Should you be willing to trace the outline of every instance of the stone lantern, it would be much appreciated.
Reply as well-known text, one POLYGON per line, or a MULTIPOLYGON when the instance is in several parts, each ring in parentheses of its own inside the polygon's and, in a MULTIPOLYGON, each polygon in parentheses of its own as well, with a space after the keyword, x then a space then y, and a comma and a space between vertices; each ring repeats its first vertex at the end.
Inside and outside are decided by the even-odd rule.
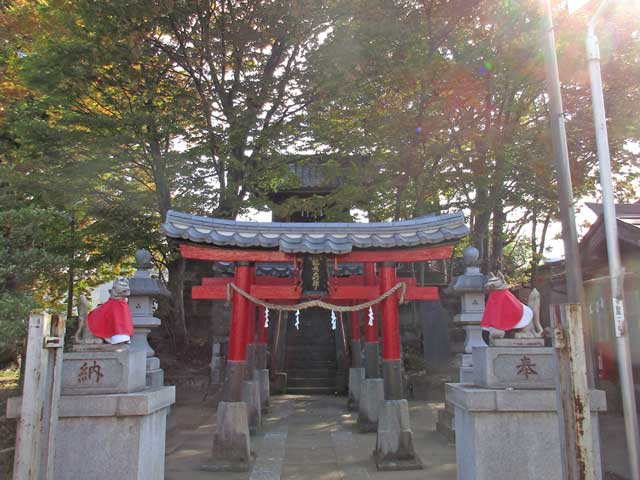
MULTIPOLYGON (((473 347, 487 347, 482 337, 482 329, 480 325, 485 307, 485 294, 484 287, 486 280, 485 275, 481 273, 479 266, 479 252, 477 248, 471 246, 464 249, 463 254, 463 260, 465 267, 464 274, 454 278, 446 291, 450 295, 459 296, 461 300, 461 313, 454 316, 453 321, 462 326, 465 332, 464 352, 455 356, 454 365, 459 367, 459 380, 460 384, 473 383, 473 367, 472 352, 473 347)), ((454 408, 447 400, 444 410, 439 411, 436 430, 443 434, 449 441, 455 441, 454 422, 454 408)))
POLYGON ((151 276, 152 265, 150 251, 142 249, 135 253, 137 271, 129 281, 130 289, 129 305, 131 309, 135 333, 130 346, 130 351, 144 351, 146 355, 146 386, 152 388, 163 386, 164 380, 164 374, 158 358, 154 356, 154 352, 148 342, 147 337, 152 328, 158 327, 161 323, 160 319, 154 316, 154 298, 167 297, 171 294, 159 279, 151 276))
POLYGON ((469 383, 473 381, 472 358, 473 347, 482 347, 487 346, 482 337, 482 329, 480 325, 485 307, 485 294, 484 287, 486 280, 485 276, 479 269, 479 250, 474 247, 467 247, 463 252, 463 260, 465 267, 464 274, 454 278, 447 290, 450 294, 461 297, 461 310, 460 314, 455 315, 453 321, 461 325, 465 332, 464 353, 456 358, 456 365, 460 367, 460 383, 469 383))

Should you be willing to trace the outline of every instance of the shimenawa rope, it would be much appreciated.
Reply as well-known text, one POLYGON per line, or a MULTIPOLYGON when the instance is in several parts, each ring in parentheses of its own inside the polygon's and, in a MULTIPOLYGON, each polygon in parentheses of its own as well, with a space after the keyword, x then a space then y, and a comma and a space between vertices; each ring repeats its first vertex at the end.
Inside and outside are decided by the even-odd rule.
POLYGON ((394 286, 385 292, 377 298, 364 303, 348 306, 330 304, 319 299, 310 300, 294 305, 290 305, 276 304, 263 301, 253 296, 233 283, 227 284, 227 302, 230 302, 234 291, 257 305, 273 310, 284 311, 291 311, 302 310, 313 307, 318 307, 339 312, 351 312, 366 309, 381 302, 392 295, 399 290, 401 290, 401 295, 399 301, 400 304, 405 303, 406 286, 405 282, 399 282, 394 286))

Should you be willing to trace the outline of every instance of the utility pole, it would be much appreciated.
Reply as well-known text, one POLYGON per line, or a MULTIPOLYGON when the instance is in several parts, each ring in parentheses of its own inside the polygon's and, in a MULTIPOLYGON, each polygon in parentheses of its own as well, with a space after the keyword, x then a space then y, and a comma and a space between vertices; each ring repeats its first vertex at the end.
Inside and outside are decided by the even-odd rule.
POLYGON ((588 57, 595 130, 603 203, 604 222, 610 278, 614 325, 615 329, 618 367, 621 388, 627 446, 629 458, 631 476, 632 480, 640 480, 640 437, 638 431, 638 424, 629 340, 625 316, 623 283, 624 273, 621 264, 618 240, 617 221, 614 202, 609 149, 600 65, 600 55, 598 39, 595 33, 595 26, 605 6, 610 2, 603 0, 588 24, 586 43, 588 57))
POLYGON ((585 352, 585 343, 589 346, 589 335, 586 340, 582 317, 582 307, 584 295, 578 246, 568 152, 555 44, 555 38, 550 0, 544 0, 546 16, 545 30, 545 65, 550 115, 550 125, 559 191, 560 212, 564 245, 568 305, 561 306, 560 325, 555 325, 554 346, 556 365, 556 394, 558 409, 562 461, 564 478, 574 480, 590 480, 595 478, 595 459, 600 457, 593 450, 589 385, 587 378, 587 363, 591 358, 590 348, 585 352))

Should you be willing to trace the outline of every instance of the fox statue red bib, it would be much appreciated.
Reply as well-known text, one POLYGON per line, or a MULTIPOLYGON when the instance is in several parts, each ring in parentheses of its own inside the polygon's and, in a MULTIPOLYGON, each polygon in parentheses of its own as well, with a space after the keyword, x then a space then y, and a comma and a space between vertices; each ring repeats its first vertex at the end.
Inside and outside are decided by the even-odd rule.
POLYGON ((524 306, 509 290, 498 290, 490 293, 485 308, 481 324, 484 329, 488 329, 491 327, 506 331, 516 328, 523 318, 524 306))
POLYGON ((130 308, 126 299, 130 293, 128 279, 121 277, 117 277, 114 281, 113 287, 110 291, 111 298, 103 304, 89 313, 87 319, 87 325, 91 334, 112 344, 129 342, 134 333, 132 315, 130 308))

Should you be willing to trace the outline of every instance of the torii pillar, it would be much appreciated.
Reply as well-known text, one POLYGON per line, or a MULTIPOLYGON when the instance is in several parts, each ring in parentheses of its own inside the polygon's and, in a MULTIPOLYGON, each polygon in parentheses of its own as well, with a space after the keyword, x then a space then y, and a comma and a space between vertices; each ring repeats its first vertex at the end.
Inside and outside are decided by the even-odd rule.
POLYGON ((362 356, 360 330, 360 311, 350 312, 351 362, 351 367, 349 371, 349 382, 348 407, 352 409, 359 407, 360 394, 361 388, 365 378, 365 370, 362 366, 362 356))
MULTIPOLYGON (((234 292, 232 303, 231 323, 228 352, 222 401, 218 405, 213 445, 213 462, 202 467, 207 470, 222 471, 248 471, 250 459, 250 439, 247 404, 243 400, 243 393, 247 371, 247 344, 248 324, 250 301, 234 292)), ((252 266, 248 261, 236 263, 234 283, 240 288, 246 291, 250 289, 252 278, 252 266)))
MULTIPOLYGON (((359 413, 358 418, 358 426, 361 433, 377 431, 379 412, 381 403, 384 399, 384 385, 383 380, 380 376, 379 349, 378 318, 378 308, 374 307, 374 317, 370 326, 368 320, 365 324, 365 378, 360 387, 360 396, 358 406, 359 413)), ((374 263, 368 262, 364 264, 366 285, 376 285, 377 281, 374 263)))
POLYGON ((259 382, 260 390, 260 398, 262 411, 266 411, 270 404, 270 390, 269 371, 267 367, 267 338, 266 315, 264 307, 258 307, 259 314, 257 321, 258 329, 257 342, 255 348, 256 377, 259 382))
MULTIPOLYGON (((247 367, 245 373, 245 380, 243 384, 242 399, 247 403, 249 427, 251 433, 256 433, 261 429, 262 423, 262 410, 261 391, 260 384, 256 368, 256 306, 251 302, 242 297, 248 304, 246 311, 246 336, 247 342, 246 349, 247 367)), ((255 280, 255 267, 250 265, 250 285, 242 290, 249 291, 251 285, 255 280)), ((236 292, 233 298, 240 297, 236 292)))
MULTIPOLYGON (((403 398, 398 301, 398 297, 395 293, 382 301, 382 347, 384 386, 384 400, 380 407, 377 430, 376 447, 374 454, 378 470, 403 470, 422 469, 423 465, 416 453, 414 447, 407 400, 403 398)), ((396 264, 392 262, 385 262, 381 265, 380 274, 380 283, 381 291, 387 291, 395 286, 397 282, 396 273, 396 264)))

